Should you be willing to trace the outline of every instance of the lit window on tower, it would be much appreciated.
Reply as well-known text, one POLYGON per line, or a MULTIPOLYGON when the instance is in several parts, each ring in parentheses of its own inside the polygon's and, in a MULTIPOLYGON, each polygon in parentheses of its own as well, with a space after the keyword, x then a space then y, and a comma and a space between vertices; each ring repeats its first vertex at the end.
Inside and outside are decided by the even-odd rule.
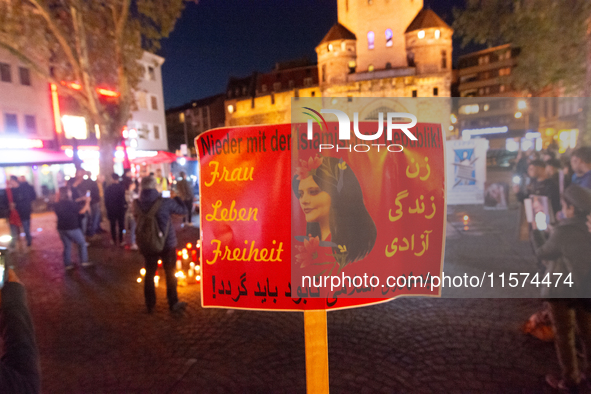
POLYGON ((374 49, 374 38, 375 36, 373 31, 369 31, 367 34, 368 42, 368 49, 374 49))
POLYGON ((392 47, 393 43, 392 41, 393 35, 392 30, 390 29, 386 29, 385 33, 386 43, 386 47, 392 47))
POLYGON ((418 32, 418 38, 421 39, 425 38, 425 32, 426 31, 422 30, 418 32))

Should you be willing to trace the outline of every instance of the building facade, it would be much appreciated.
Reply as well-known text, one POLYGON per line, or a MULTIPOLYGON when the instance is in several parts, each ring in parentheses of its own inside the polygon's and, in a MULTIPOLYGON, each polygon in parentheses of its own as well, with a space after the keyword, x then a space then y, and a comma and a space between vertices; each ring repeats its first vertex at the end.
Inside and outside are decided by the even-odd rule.
POLYGON ((214 96, 194 101, 179 107, 172 108, 166 111, 166 120, 169 150, 174 151, 181 150, 181 145, 186 144, 192 156, 196 155, 195 154, 193 141, 196 137, 205 131, 210 129, 224 126, 225 122, 225 112, 224 108, 225 94, 220 94, 214 96))
POLYGON ((72 162, 59 148, 53 110, 52 101, 57 99, 56 91, 52 91, 51 85, 34 73, 16 57, 1 48, 0 56, 0 189, 6 187, 7 178, 11 175, 23 176, 33 185, 39 195, 47 194, 56 189, 54 179, 59 169, 61 164, 72 162))
POLYGON ((555 143, 562 152, 569 148, 574 148, 578 135, 578 128, 583 101, 576 97, 565 97, 562 88, 549 87, 538 93, 538 98, 512 87, 510 77, 518 61, 519 49, 507 44, 464 55, 458 59, 459 93, 460 97, 457 106, 458 131, 465 140, 476 136, 486 138, 490 141, 491 155, 496 151, 513 151, 534 149, 540 150, 555 143))
MULTIPOLYGON (((424 9, 422 0, 338 0, 338 23, 333 26, 316 48, 317 66, 308 66, 301 68, 291 66, 289 70, 276 68, 273 72, 256 77, 255 90, 239 89, 240 96, 230 85, 228 91, 234 95, 226 99, 226 126, 268 123, 290 123, 290 98, 307 97, 367 97, 377 99, 363 111, 369 116, 377 109, 394 110, 392 105, 385 107, 382 98, 391 97, 411 98, 416 97, 450 97, 452 78, 452 29, 430 9, 424 9), (307 70, 311 74, 300 81, 292 75, 307 70)), ((432 108, 425 108, 419 116, 420 121, 436 121, 443 124, 446 131, 449 124, 450 102, 445 100, 431 100, 432 108)), ((405 104, 401 103, 396 107, 403 108, 405 104)))

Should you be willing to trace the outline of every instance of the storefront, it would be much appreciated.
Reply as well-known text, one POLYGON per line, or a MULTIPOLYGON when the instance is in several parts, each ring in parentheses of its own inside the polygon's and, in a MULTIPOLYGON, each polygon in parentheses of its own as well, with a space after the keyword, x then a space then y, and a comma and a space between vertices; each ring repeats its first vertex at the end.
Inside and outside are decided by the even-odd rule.
POLYGON ((14 175, 19 177, 23 175, 35 189, 38 196, 48 197, 55 193, 59 187, 64 185, 67 174, 75 169, 72 158, 67 156, 63 151, 55 149, 54 141, 49 140, 18 138, 3 138, 0 147, 0 189, 6 188, 9 177, 14 175))

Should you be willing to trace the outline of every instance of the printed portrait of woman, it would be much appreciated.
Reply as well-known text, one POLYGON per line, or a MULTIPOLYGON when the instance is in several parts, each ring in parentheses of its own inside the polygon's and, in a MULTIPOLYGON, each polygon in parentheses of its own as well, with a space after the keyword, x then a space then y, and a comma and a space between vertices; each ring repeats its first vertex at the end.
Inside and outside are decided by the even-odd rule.
MULTIPOLYGON (((346 162, 337 158, 317 156, 306 161, 301 160, 301 166, 296 169, 297 173, 292 180, 292 188, 298 199, 306 221, 306 238, 305 245, 309 250, 310 242, 320 242, 320 246, 332 246, 333 253, 341 268, 350 263, 363 259, 372 249, 375 243, 377 232, 376 227, 364 204, 362 191, 356 176, 346 162)), ((304 247, 300 245, 299 250, 303 251, 304 247)))

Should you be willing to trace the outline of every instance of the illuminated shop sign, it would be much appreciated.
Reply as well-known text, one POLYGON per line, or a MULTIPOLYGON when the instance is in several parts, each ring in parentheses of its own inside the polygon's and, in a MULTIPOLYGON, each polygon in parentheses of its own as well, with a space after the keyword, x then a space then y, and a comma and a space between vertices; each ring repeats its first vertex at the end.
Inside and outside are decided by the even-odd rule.
POLYGON ((43 140, 39 139, 12 138, 2 138, 0 141, 0 149, 34 149, 43 148, 44 146, 43 140))

